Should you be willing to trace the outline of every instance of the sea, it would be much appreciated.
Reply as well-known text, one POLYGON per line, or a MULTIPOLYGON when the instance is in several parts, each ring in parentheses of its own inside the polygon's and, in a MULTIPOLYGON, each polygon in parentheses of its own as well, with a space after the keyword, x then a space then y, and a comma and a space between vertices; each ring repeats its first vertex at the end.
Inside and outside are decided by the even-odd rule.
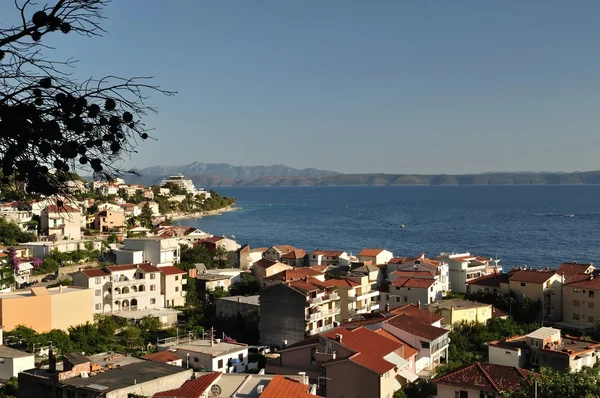
POLYGON ((564 261, 600 262, 600 185, 520 185, 516 186, 367 186, 323 187, 222 187, 214 188, 222 195, 236 197, 239 210, 221 215, 176 221, 178 225, 195 227, 218 236, 234 237, 239 244, 249 243, 251 247, 267 247, 280 244, 288 244, 309 251, 316 249, 341 250, 357 255, 363 248, 385 248, 393 252, 395 256, 413 256, 423 253, 432 258, 443 252, 468 252, 500 259, 505 270, 513 266, 557 267, 564 261))

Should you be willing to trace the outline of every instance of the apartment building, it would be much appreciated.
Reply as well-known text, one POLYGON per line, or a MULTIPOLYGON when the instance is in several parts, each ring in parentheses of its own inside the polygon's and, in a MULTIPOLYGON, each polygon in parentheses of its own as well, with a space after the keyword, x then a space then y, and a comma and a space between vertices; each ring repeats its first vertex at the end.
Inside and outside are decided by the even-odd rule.
MULTIPOLYGON (((93 301, 92 306, 94 314, 110 314, 125 311, 136 311, 140 310, 164 308, 166 302, 161 285, 161 269, 149 263, 136 264, 118 265, 92 269, 83 269, 73 274, 73 285, 91 289, 93 293, 93 301)), ((174 292, 169 295, 174 296, 174 292)))
POLYGON ((122 209, 119 208, 119 210, 114 210, 108 209, 100 210, 95 214, 94 221, 94 229, 99 230, 102 234, 117 233, 121 233, 124 231, 126 223, 125 218, 125 214, 122 209))
POLYGON ((350 257, 347 253, 343 251, 321 250, 317 249, 308 254, 308 258, 309 266, 321 265, 332 266, 349 266, 351 261, 350 257))
POLYGON ((187 279, 183 277, 186 273, 185 271, 175 266, 162 266, 159 268, 161 277, 161 293, 164 298, 164 307, 166 308, 186 305, 185 304, 186 291, 183 289, 187 282, 187 279))
POLYGON ((388 286, 382 285, 381 300, 382 306, 389 304, 390 308, 393 309, 411 303, 426 306, 437 300, 441 300, 446 294, 444 286, 440 280, 436 278, 433 272, 425 271, 399 271, 392 272, 389 276, 391 282, 388 286))
POLYGON ((293 269, 293 267, 282 263, 276 260, 272 260, 267 258, 263 258, 255 262, 252 266, 252 271, 255 277, 259 279, 272 276, 285 270, 289 270, 293 269))
POLYGON ((117 251, 117 264, 127 264, 134 263, 139 261, 148 262, 156 266, 175 265, 180 262, 180 248, 177 238, 145 237, 129 238, 123 240, 123 249, 117 251))
POLYGON ((364 248, 358 255, 358 262, 369 263, 373 265, 386 264, 393 258, 393 253, 387 250, 378 248, 364 248))
POLYGON ((62 206, 50 205, 41 210, 40 221, 40 228, 43 234, 56 236, 57 239, 61 240, 65 239, 72 240, 81 240, 81 210, 75 207, 66 205, 62 206))
POLYGON ((440 259, 439 260, 426 258, 424 254, 418 256, 413 258, 407 257, 395 257, 390 260, 387 265, 387 273, 389 275, 395 271, 420 272, 427 272, 432 274, 441 283, 443 291, 451 291, 451 286, 449 276, 449 267, 448 263, 440 259))
POLYGON ((340 297, 333 289, 323 286, 322 282, 314 278, 307 278, 302 280, 278 284, 262 289, 260 293, 260 320, 261 342, 268 345, 278 347, 289 345, 302 340, 307 336, 318 334, 334 327, 340 320, 340 297))
POLYGON ((551 368, 558 371, 565 372, 578 371, 584 366, 592 367, 598 363, 597 353, 600 349, 600 342, 591 341, 565 335, 561 337, 561 330, 549 327, 542 327, 525 336, 520 336, 494 341, 488 343, 489 363, 511 366, 522 368, 537 369, 543 367, 551 368))
POLYGON ((541 316, 543 321, 558 321, 562 320, 562 277, 556 273, 556 270, 547 269, 525 269, 514 271, 509 273, 509 289, 522 299, 527 297, 533 300, 539 300, 543 303, 541 316))
POLYGON ((464 322, 476 322, 484 324, 493 317, 493 309, 491 304, 487 304, 455 298, 453 299, 446 299, 429 304, 428 310, 437 314, 443 316, 442 327, 446 328, 450 328, 459 323, 464 322))
POLYGON ((592 273, 586 274, 580 274, 572 276, 568 282, 566 282, 562 290, 563 298, 563 320, 567 323, 576 325, 578 329, 591 330, 600 319, 600 271, 593 271, 592 273))
POLYGON ((369 280, 368 276, 350 276, 342 279, 328 279, 323 282, 322 286, 332 289, 338 293, 340 297, 340 306, 341 310, 340 314, 341 320, 347 320, 357 315, 367 313, 380 309, 379 297, 380 293, 369 280))
POLYGON ((286 253, 280 256, 280 261, 285 264, 296 267, 302 267, 307 265, 307 252, 301 249, 297 249, 286 253))
POLYGON ((467 282, 478 278, 485 275, 501 272, 502 268, 499 264, 499 260, 480 256, 472 255, 468 253, 443 253, 435 259, 448 263, 449 271, 449 280, 452 291, 459 293, 466 293, 467 286, 467 282))
POLYGON ((290 245, 276 245, 278 246, 273 246, 267 249, 263 254, 263 258, 276 261, 281 262, 281 257, 286 254, 293 251, 298 250, 298 249, 290 245))
POLYGON ((467 282, 467 286, 466 293, 475 293, 481 291, 489 293, 494 293, 503 294, 508 293, 510 289, 509 284, 509 273, 495 273, 493 274, 485 275, 467 282))

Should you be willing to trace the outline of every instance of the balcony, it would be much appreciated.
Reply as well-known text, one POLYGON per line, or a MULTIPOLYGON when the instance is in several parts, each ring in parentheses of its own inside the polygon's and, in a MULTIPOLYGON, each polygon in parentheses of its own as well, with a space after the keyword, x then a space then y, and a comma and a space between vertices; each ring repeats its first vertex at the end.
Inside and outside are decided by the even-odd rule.
POLYGON ((323 304, 323 303, 339 299, 339 295, 338 294, 334 292, 335 293, 326 294, 319 296, 315 297, 309 301, 313 304, 323 304))
POLYGON ((335 360, 336 358, 336 352, 334 351, 330 353, 317 351, 314 355, 316 360, 319 362, 327 362, 331 360, 335 360))
POLYGON ((311 330, 308 330, 307 333, 312 336, 313 335, 319 334, 333 328, 333 326, 332 324, 328 324, 321 327, 318 327, 311 330))
POLYGON ((144 285, 146 280, 142 278, 143 279, 133 278, 129 279, 121 280, 115 278, 114 280, 108 283, 109 286, 116 287, 128 286, 137 285, 144 285))
POLYGON ((370 299, 370 298, 379 296, 379 291, 377 290, 373 290, 366 292, 356 296, 349 296, 349 301, 353 302, 356 301, 360 301, 366 299, 370 299))
POLYGON ((306 320, 309 321, 315 321, 326 318, 332 316, 340 314, 340 308, 336 307, 332 308, 334 309, 324 310, 311 314, 307 315, 306 320))

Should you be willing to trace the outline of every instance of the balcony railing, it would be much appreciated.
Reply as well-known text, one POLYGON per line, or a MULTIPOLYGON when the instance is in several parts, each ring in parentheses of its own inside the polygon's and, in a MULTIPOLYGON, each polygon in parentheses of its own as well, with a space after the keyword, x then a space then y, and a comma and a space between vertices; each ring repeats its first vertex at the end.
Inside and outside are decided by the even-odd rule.
POLYGON ((366 299, 373 297, 379 296, 379 291, 377 290, 373 290, 366 292, 356 296, 351 296, 349 297, 349 301, 358 301, 366 299))
POLYGON ((309 335, 313 335, 318 334, 324 332, 333 328, 333 325, 331 324, 312 329, 307 331, 309 335))
POLYGON ((331 294, 327 294, 320 296, 318 296, 310 300, 313 304, 321 304, 330 301, 339 299, 339 295, 336 293, 329 293, 331 294))
POLYGON ((336 315, 340 313, 340 308, 336 307, 335 308, 321 311, 307 315, 307 321, 315 321, 331 316, 336 315))
POLYGON ((142 279, 134 278, 129 278, 131 279, 118 280, 120 279, 115 279, 109 283, 113 285, 114 286, 124 286, 137 285, 144 284, 146 280, 147 279, 140 278, 142 279))

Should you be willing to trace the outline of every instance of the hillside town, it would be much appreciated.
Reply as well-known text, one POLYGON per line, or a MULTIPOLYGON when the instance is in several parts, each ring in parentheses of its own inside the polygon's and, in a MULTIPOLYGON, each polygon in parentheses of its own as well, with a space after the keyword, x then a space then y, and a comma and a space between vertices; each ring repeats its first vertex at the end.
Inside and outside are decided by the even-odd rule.
POLYGON ((43 396, 95 397, 203 397, 207 396, 328 397, 497 397, 533 384, 533 375, 547 368, 565 375, 596 366, 600 343, 596 341, 600 307, 595 305, 595 292, 600 290, 600 270, 590 263, 566 262, 553 268, 503 267, 498 259, 466 252, 403 257, 383 248, 366 248, 355 255, 342 250, 304 249, 282 244, 258 248, 236 242, 234 237, 219 236, 170 222, 174 217, 200 216, 231 207, 235 200, 198 188, 179 174, 149 188, 118 182, 76 182, 74 197, 32 202, 5 202, 0 205, 2 227, 0 312, 2 361, 0 379, 20 397, 43 396), (467 333, 473 341, 462 341, 467 333))

